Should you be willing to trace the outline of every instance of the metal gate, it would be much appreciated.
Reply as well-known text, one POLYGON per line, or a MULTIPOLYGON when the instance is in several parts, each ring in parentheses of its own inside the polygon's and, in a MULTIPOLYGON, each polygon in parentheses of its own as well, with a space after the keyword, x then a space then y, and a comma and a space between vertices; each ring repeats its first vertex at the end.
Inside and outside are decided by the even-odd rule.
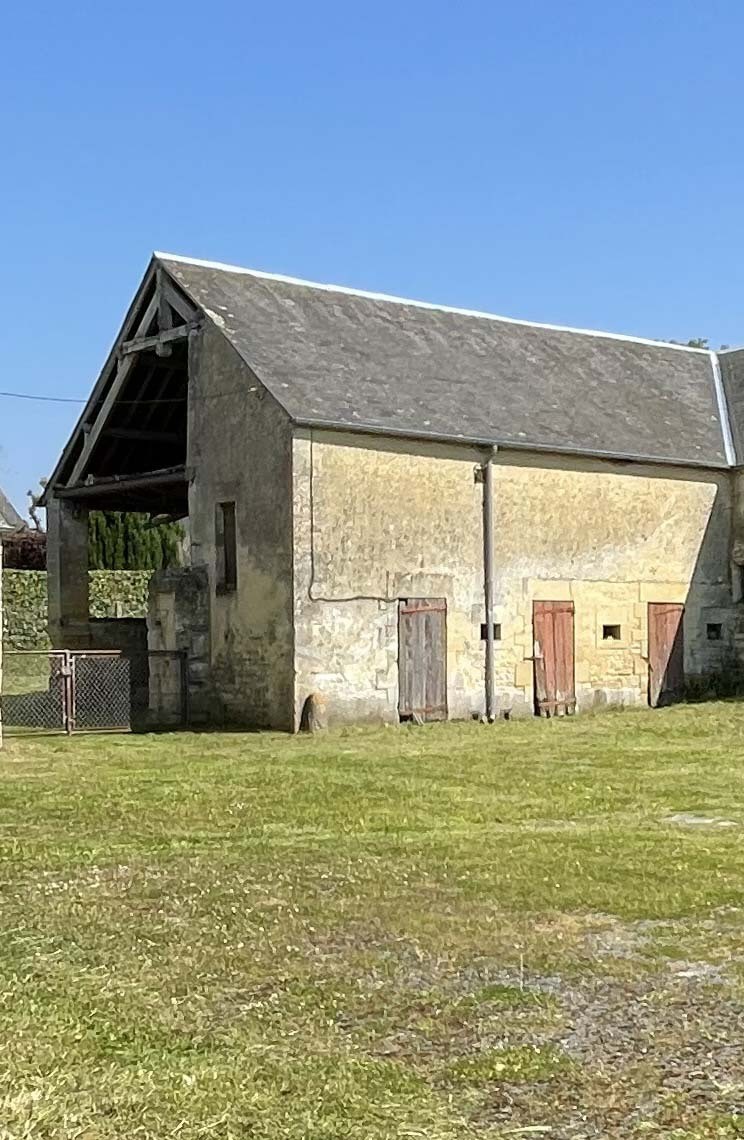
POLYGON ((3 658, 2 695, 2 718, 4 731, 8 733, 49 732, 141 731, 185 727, 188 723, 188 700, 185 653, 166 651, 135 652, 92 650, 5 651, 3 658))

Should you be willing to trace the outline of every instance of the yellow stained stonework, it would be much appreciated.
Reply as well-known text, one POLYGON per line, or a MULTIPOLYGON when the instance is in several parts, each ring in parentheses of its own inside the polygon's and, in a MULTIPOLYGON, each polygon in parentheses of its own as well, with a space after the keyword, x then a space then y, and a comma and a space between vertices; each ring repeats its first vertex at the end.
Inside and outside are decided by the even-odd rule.
MULTIPOLYGON (((532 610, 534 600, 572 600, 575 608, 575 673, 578 708, 647 702, 647 606, 652 600, 685 603, 685 666, 690 674, 720 671, 732 651, 734 616, 729 569, 732 503, 730 474, 575 458, 559 459, 499 451, 494 482, 495 508, 496 621, 502 626, 494 661, 499 704, 503 713, 533 711, 532 610), (722 640, 708 641, 706 619, 724 624, 722 640)), ((401 442, 319 431, 296 435, 293 455, 296 708, 310 692, 323 692, 331 720, 397 719, 397 604, 402 597, 446 598, 448 699, 450 717, 480 715, 484 702, 484 650, 479 631, 483 620, 482 487, 473 476, 484 454, 467 447, 401 442)))

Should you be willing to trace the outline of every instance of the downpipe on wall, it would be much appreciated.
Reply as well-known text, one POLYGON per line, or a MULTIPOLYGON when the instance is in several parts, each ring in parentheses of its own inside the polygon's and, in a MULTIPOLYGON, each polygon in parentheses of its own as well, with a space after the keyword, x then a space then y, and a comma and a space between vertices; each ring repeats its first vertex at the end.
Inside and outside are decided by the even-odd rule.
POLYGON ((480 478, 483 488, 482 504, 483 514, 483 563, 485 614, 485 718, 491 724, 496 718, 494 659, 494 570, 494 460, 499 448, 495 444, 488 452, 487 457, 479 470, 480 478))

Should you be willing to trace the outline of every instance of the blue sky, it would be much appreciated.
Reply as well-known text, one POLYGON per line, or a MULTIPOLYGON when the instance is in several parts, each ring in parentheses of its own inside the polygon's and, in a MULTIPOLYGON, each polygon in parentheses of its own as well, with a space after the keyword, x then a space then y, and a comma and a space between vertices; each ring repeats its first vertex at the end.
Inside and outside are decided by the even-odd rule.
MULTIPOLYGON (((62 396, 87 396, 153 248, 542 321, 662 337, 708 336, 713 344, 744 342, 744 110, 740 79, 744 7, 736 2, 674 0, 481 2, 264 3, 40 3, 5 7, 0 44, 0 224, 3 236, 1 389, 62 396)), ((22 507, 26 490, 50 470, 76 416, 77 407, 1 399, 0 483, 22 507)))

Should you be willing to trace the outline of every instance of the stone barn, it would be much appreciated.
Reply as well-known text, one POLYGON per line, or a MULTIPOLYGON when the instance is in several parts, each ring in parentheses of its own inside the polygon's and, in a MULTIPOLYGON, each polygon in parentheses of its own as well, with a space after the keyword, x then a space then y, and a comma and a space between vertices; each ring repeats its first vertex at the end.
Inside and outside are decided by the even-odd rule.
POLYGON ((601 706, 667 703, 704 678, 725 677, 738 667, 742 651, 744 350, 718 353, 607 333, 554 327, 293 279, 165 254, 154 255, 98 381, 47 485, 50 627, 57 647, 78 648, 101 642, 87 610, 86 535, 88 508, 135 510, 188 521, 190 564, 153 578, 147 634, 150 646, 186 651, 192 716, 201 722, 296 730, 309 699, 323 706, 329 723, 566 713, 601 706))

